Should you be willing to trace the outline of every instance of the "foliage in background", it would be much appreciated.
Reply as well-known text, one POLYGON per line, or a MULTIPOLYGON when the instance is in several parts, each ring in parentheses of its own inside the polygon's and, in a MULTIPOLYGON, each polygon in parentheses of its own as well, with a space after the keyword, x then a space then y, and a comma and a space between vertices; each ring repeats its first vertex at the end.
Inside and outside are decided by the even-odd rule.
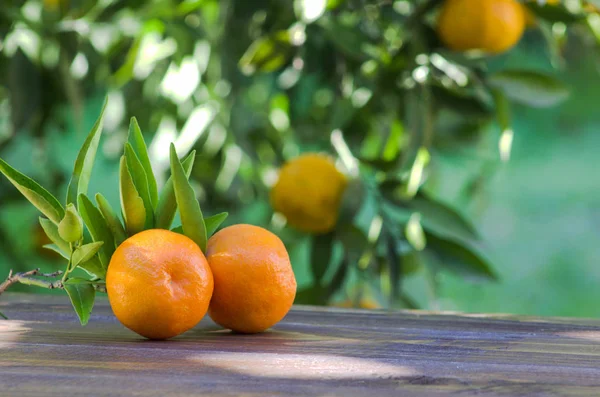
MULTIPOLYGON (((230 211, 230 223, 246 222, 266 226, 280 234, 289 247, 302 288, 297 301, 323 304, 343 294, 358 302, 364 294, 373 295, 382 305, 415 306, 402 287, 402 278, 419 271, 428 280, 434 304, 437 273, 450 270, 470 279, 495 279, 482 241, 467 219, 428 192, 438 152, 448 150, 465 157, 482 145, 498 144, 498 156, 487 161, 481 172, 463 187, 469 198, 500 160, 508 160, 514 133, 510 123, 510 102, 533 107, 555 106, 569 93, 557 77, 564 64, 562 49, 568 33, 583 36, 591 49, 600 34, 600 19, 588 3, 575 0, 552 5, 532 1, 525 5, 539 17, 531 33, 546 45, 542 56, 554 66, 555 74, 535 67, 503 69, 503 58, 477 53, 457 53, 444 49, 434 29, 441 1, 302 1, 259 0, 250 2, 201 0, 189 1, 10 1, 0 13, 1 58, 0 123, 0 158, 14 152, 26 140, 35 150, 33 173, 57 195, 65 191, 71 165, 64 162, 66 146, 75 142, 99 108, 98 97, 108 90, 109 104, 105 125, 109 137, 103 147, 104 167, 116 169, 127 132, 128 115, 136 115, 143 131, 155 131, 149 149, 154 168, 162 173, 170 167, 167 142, 174 140, 180 154, 195 148, 200 154, 191 175, 203 207, 211 212, 230 211), (327 151, 338 155, 340 166, 354 179, 347 190, 338 227, 330 234, 312 237, 289 230, 269 206, 269 189, 276 179, 277 168, 287 160, 307 151, 327 151)), ((1 180, 0 201, 3 207, 21 198, 1 180)))

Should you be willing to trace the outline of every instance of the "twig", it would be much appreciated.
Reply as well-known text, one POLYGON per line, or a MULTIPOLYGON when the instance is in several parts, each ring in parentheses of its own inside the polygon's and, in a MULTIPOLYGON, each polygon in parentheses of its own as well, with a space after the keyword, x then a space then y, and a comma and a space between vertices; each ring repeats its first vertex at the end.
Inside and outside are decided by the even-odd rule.
POLYGON ((54 273, 56 275, 62 274, 62 272, 58 272, 49 274, 40 273, 40 268, 29 271, 13 274, 12 269, 9 273, 9 277, 0 285, 0 296, 8 288, 14 284, 19 283, 27 285, 31 285, 49 289, 63 289, 63 283, 60 281, 51 282, 49 281, 32 278, 32 276, 53 277, 54 273))
POLYGON ((48 278, 54 278, 63 274, 63 271, 60 270, 52 273, 38 273, 37 276, 48 278))

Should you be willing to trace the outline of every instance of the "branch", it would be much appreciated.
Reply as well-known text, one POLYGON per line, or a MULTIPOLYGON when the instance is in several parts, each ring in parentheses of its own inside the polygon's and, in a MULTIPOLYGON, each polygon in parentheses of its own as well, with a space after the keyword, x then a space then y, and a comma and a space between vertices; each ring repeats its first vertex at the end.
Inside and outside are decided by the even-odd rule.
POLYGON ((63 285, 61 281, 54 281, 54 282, 32 278, 32 276, 39 276, 48 278, 55 277, 63 273, 60 271, 48 274, 40 273, 40 268, 29 271, 13 274, 11 269, 7 278, 0 286, 0 295, 6 291, 11 286, 16 283, 20 283, 26 285, 31 285, 49 289, 63 289, 63 285))

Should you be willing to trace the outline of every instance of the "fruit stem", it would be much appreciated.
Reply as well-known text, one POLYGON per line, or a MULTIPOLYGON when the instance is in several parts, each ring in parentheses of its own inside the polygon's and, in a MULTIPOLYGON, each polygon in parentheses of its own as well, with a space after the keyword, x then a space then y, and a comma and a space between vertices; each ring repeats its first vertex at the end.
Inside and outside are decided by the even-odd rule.
POLYGON ((72 269, 71 268, 73 256, 74 249, 73 248, 73 244, 69 242, 70 252, 68 263, 65 271, 61 281, 64 283, 66 280, 68 275, 72 269))

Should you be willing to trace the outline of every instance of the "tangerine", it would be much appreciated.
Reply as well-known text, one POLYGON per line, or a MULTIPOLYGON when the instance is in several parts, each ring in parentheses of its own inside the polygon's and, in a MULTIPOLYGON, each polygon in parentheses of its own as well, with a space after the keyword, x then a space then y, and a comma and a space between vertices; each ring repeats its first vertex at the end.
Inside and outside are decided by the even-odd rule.
POLYGON ((116 250, 111 259, 106 276, 107 291, 110 304, 117 319, 129 329, 149 339, 167 339, 178 335, 194 327, 206 314, 213 291, 214 285, 213 277, 206 258, 196 243, 184 235, 161 229, 152 229, 138 233, 124 241, 116 250))
POLYGON ((518 43, 525 29, 526 19, 524 8, 517 0, 445 0, 438 21, 438 32, 441 39, 448 48, 459 51, 480 50, 492 53, 501 53, 511 48, 518 43))
POLYGON ((271 201, 274 209, 284 215, 290 225, 301 231, 318 234, 329 232, 334 228, 338 218, 341 200, 347 184, 347 178, 337 170, 332 160, 326 155, 314 153, 309 153, 300 156, 286 163, 281 169, 278 180, 271 190, 271 201))
POLYGON ((289 311, 295 298, 297 284, 286 248, 278 236, 263 228, 245 224, 238 224, 222 229, 209 239, 206 252, 207 259, 213 273, 215 288, 209 308, 209 314, 213 321, 226 328, 243 333, 255 333, 264 331, 279 322, 289 311))

